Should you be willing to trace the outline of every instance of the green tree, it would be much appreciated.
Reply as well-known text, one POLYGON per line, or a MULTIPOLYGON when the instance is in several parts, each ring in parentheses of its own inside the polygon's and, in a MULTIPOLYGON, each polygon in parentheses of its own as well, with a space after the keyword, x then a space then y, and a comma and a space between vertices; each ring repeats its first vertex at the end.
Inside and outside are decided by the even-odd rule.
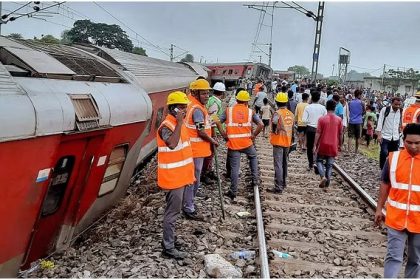
POLYGON ((19 33, 11 33, 5 37, 8 37, 6 38, 17 39, 24 39, 22 35, 19 33))
POLYGON ((182 62, 194 62, 194 58, 193 55, 189 54, 185 54, 187 55, 179 61, 182 62))
POLYGON ((310 75, 310 71, 304 66, 295 65, 295 66, 290 67, 289 66, 288 71, 292 71, 295 72, 298 78, 302 78, 310 75))
POLYGON ((63 44, 71 44, 72 42, 72 41, 68 34, 69 30, 64 30, 63 32, 62 30, 60 43, 63 44))
POLYGON ((38 40, 41 42, 49 44, 59 44, 60 42, 60 40, 56 38, 52 35, 48 35, 50 34, 43 36, 42 37, 42 38, 38 40))
POLYGON ((132 52, 133 48, 132 41, 128 37, 124 30, 123 31, 119 25, 110 25, 103 23, 94 23, 89 20, 79 20, 74 23, 73 28, 65 34, 72 43, 79 43, 94 44, 100 46, 104 46, 110 48, 117 48, 124 51, 128 52, 132 52))
POLYGON ((132 51, 132 53, 144 56, 147 56, 146 51, 146 50, 140 47, 134 47, 132 51))

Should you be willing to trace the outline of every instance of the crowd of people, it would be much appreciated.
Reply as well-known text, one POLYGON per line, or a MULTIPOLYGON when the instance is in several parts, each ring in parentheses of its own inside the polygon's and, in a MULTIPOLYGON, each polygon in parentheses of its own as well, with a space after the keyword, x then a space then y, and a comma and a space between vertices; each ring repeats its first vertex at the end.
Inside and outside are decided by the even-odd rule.
POLYGON ((417 101, 403 111, 401 98, 396 96, 391 98, 388 106, 380 107, 378 102, 370 99, 362 89, 351 91, 344 88, 294 82, 270 83, 271 87, 267 87, 261 79, 251 86, 235 88, 228 106, 224 108, 223 101, 226 89, 224 84, 219 82, 211 88, 208 81, 201 77, 190 84, 188 95, 182 92, 173 92, 167 97, 168 115, 159 127, 157 135, 158 151, 158 185, 166 191, 166 206, 163 222, 163 254, 179 260, 188 255, 176 248, 175 225, 181 210, 187 219, 203 221, 203 216, 199 214, 194 201, 200 193, 201 183, 211 184, 215 177, 212 166, 214 152, 221 140, 225 140, 227 148, 226 177, 230 179, 230 188, 224 195, 235 201, 238 190, 241 154, 245 154, 249 162, 252 187, 259 186, 258 156, 254 144, 255 138, 263 131, 263 137, 268 138, 273 148, 274 185, 267 191, 281 195, 287 187, 287 172, 290 152, 295 149, 307 156, 307 168, 320 176, 319 187, 327 191, 330 184, 333 162, 341 150, 344 154, 357 153, 363 135, 368 146, 373 139, 380 144, 380 167, 382 171, 380 194, 374 222, 380 224, 382 220, 382 209, 386 204, 387 214, 385 222, 388 228, 388 251, 385 263, 385 277, 396 277, 401 267, 405 243, 408 238, 408 260, 405 277, 420 277, 420 106, 420 90, 415 96, 417 101), (347 148, 344 137, 347 133, 347 148))

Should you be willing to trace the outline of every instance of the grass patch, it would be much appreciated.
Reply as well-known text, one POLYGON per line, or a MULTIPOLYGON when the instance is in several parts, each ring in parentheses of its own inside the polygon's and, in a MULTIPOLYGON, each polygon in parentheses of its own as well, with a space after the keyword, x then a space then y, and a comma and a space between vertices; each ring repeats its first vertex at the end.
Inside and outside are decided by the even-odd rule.
POLYGON ((374 160, 379 161, 380 150, 380 146, 379 145, 374 143, 370 143, 370 146, 368 147, 364 145, 360 145, 359 148, 360 153, 369 158, 374 160))

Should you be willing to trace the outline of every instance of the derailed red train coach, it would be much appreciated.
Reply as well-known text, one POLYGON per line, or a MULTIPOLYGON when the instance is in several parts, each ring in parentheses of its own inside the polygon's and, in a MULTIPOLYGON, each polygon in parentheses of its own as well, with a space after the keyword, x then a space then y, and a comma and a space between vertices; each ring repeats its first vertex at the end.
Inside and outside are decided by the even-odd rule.
POLYGON ((172 63, 173 71, 185 70, 180 81, 176 75, 172 82, 159 87, 159 79, 169 73, 157 73, 172 67, 164 66, 165 62, 154 60, 103 48, 79 46, 44 45, 27 41, 14 41, 0 37, 0 185, 2 193, 0 207, 0 277, 15 277, 22 265, 26 269, 31 262, 49 254, 54 250, 67 247, 75 237, 102 213, 117 202, 126 192, 132 174, 138 163, 154 150, 153 143, 157 125, 164 116, 164 101, 168 92, 174 89, 183 89, 199 75, 188 65, 172 63), (157 72, 148 75, 147 69, 153 69, 157 72))

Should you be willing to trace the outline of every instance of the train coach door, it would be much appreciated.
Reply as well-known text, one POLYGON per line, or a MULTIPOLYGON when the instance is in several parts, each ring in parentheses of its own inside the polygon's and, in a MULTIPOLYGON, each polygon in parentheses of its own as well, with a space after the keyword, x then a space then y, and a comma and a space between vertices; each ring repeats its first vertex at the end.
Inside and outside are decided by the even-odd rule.
POLYGON ((27 248, 27 257, 23 267, 27 267, 32 262, 52 252, 55 248, 57 244, 57 239, 60 234, 64 224, 72 224, 73 221, 68 221, 68 217, 75 217, 81 196, 85 188, 89 181, 89 177, 92 166, 104 136, 97 136, 97 137, 74 139, 68 140, 61 143, 57 154, 55 158, 55 163, 49 177, 49 181, 48 188, 44 195, 44 200, 39 213, 38 219, 34 226, 31 238, 27 248))

